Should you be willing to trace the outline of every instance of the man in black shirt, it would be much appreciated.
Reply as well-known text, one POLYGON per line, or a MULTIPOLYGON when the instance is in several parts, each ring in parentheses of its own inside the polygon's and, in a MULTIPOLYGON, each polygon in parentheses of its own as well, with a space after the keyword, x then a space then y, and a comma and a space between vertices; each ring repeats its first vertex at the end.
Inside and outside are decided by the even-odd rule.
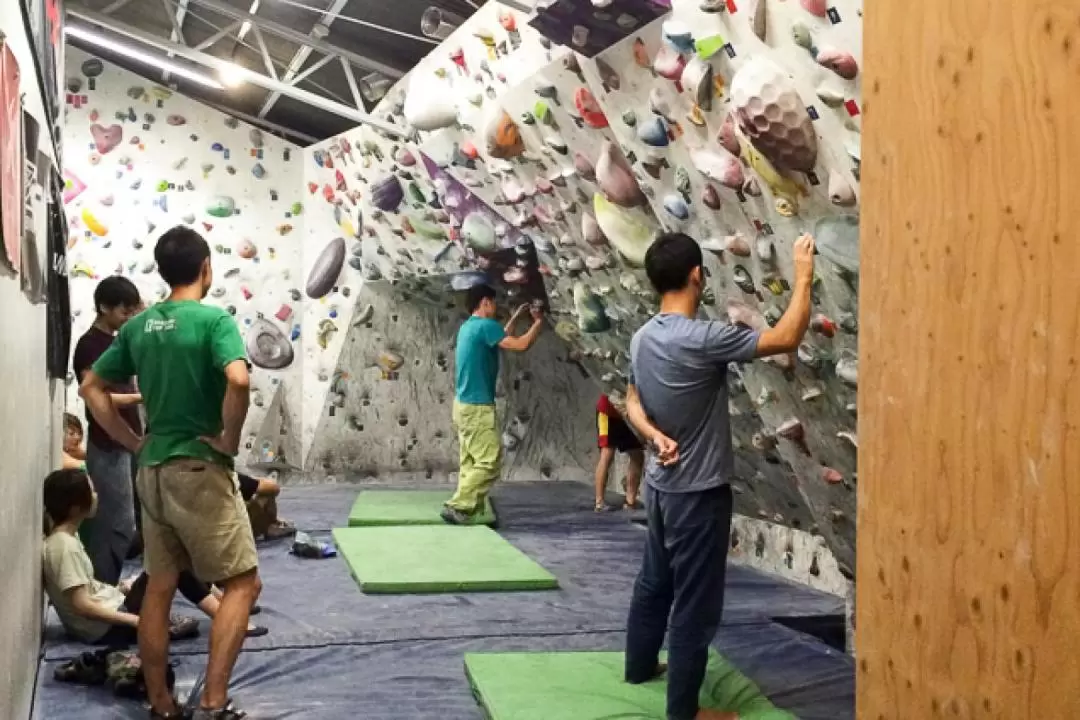
MULTIPOLYGON (((91 559, 96 580, 114 586, 119 582, 123 563, 135 534, 135 524, 131 454, 109 436, 88 411, 86 415, 88 423, 86 458, 87 472, 95 484, 99 497, 98 514, 84 523, 86 549, 91 559)), ((77 342, 73 356, 73 369, 80 382, 96 360, 108 349, 120 327, 141 309, 141 300, 136 286, 123 276, 112 276, 100 281, 94 292, 96 316, 92 325, 77 342)), ((142 426, 138 410, 142 398, 130 381, 109 388, 112 401, 135 434, 142 436, 142 426)))

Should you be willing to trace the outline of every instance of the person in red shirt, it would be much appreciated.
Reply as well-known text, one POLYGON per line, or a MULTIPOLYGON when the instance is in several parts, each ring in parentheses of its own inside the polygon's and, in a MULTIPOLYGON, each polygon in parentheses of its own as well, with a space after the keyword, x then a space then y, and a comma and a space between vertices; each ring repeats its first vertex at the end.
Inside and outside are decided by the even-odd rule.
POLYGON ((602 512, 612 509, 606 502, 605 495, 609 472, 617 451, 627 454, 629 459, 625 481, 625 502, 624 509, 632 509, 638 507, 638 496, 644 459, 642 444, 606 394, 601 394, 596 406, 597 420, 597 445, 601 452, 595 473, 595 511, 602 512))

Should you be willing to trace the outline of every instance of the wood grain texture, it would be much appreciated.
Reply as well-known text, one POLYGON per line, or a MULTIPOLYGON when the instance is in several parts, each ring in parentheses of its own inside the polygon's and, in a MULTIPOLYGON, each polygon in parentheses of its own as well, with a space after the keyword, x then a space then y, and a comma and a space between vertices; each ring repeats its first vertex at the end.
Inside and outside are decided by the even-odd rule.
POLYGON ((1076 173, 1080 160, 1080 5, 1074 0, 993 3, 971 0, 879 0, 868 5, 865 20, 865 98, 862 239, 857 671, 859 719, 1001 718, 1030 720, 1080 717, 1080 249, 1076 173))

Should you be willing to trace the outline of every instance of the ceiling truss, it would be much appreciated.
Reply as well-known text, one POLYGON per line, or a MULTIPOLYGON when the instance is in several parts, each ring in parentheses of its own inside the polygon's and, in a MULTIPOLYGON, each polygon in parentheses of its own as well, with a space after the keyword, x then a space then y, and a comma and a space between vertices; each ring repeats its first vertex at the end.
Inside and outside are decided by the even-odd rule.
MULTIPOLYGON (((221 73, 237 74, 238 66, 227 60, 203 51, 229 35, 236 24, 250 23, 268 74, 245 68, 238 69, 245 82, 264 88, 274 95, 289 97, 355 122, 367 124, 395 136, 403 136, 408 132, 401 127, 384 122, 365 113, 353 68, 358 67, 368 72, 374 71, 392 78, 402 77, 402 71, 280 24, 214 0, 192 0, 191 4, 204 6, 232 18, 235 22, 227 28, 223 28, 197 47, 190 47, 170 37, 159 36, 126 24, 100 11, 94 11, 74 2, 65 3, 68 17, 93 25, 168 54, 181 57, 221 73), (278 76, 261 35, 265 31, 311 48, 309 53, 317 51, 325 55, 303 71, 296 71, 291 78, 278 76), (335 59, 341 63, 352 93, 355 107, 301 88, 296 85, 335 59)), ((109 8, 121 6, 123 0, 116 0, 109 8)), ((174 34, 180 29, 178 20, 173 29, 174 34)))

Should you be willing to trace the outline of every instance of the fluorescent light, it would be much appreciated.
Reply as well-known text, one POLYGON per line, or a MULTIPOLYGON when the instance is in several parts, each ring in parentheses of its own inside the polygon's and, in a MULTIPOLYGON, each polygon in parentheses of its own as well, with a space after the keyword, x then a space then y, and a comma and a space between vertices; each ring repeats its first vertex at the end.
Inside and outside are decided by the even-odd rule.
MULTIPOLYGON (((250 30, 251 26, 251 22, 249 20, 245 20, 242 25, 238 34, 238 40, 243 41, 245 37, 250 30)), ((248 10, 249 14, 253 14, 257 13, 260 4, 260 0, 254 0, 248 10)))
POLYGON ((226 87, 234 88, 244 83, 246 79, 247 70, 230 62, 228 67, 218 70, 218 78, 226 87))
POLYGON ((202 73, 196 72, 158 56, 146 53, 79 26, 66 25, 65 31, 67 35, 84 40, 102 48, 169 72, 175 75, 217 90, 223 90, 225 85, 202 73))

